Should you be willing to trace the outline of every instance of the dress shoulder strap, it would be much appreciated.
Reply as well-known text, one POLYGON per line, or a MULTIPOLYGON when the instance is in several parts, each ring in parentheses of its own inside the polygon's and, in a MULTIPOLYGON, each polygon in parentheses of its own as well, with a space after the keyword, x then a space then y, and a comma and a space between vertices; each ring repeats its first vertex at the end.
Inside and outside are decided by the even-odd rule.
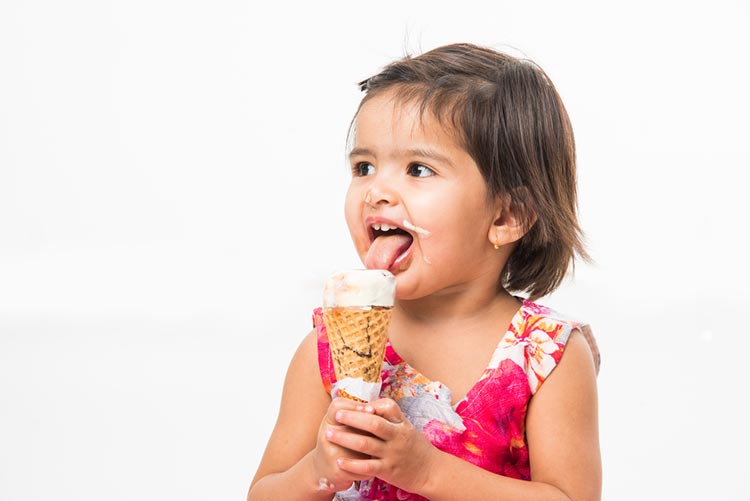
POLYGON ((584 335, 592 352, 597 373, 599 369, 600 354, 591 330, 587 324, 567 318, 551 309, 528 300, 525 300, 523 305, 514 318, 499 345, 492 362, 492 368, 498 367, 500 362, 505 359, 511 359, 523 369, 526 374, 532 396, 536 392, 560 361, 571 333, 577 329, 584 335))
POLYGON ((316 308, 313 312, 312 320, 314 328, 317 334, 318 362, 321 377, 325 390, 330 394, 332 390, 332 386, 336 382, 336 378, 331 353, 328 337, 323 318, 322 308, 316 308))

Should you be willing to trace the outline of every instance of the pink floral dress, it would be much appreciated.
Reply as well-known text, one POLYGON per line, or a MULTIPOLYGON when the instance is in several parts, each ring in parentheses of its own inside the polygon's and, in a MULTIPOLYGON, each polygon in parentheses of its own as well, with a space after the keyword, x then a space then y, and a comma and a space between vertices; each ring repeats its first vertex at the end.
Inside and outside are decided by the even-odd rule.
MULTIPOLYGON (((405 415, 436 447, 492 472, 517 479, 530 480, 529 456, 524 430, 527 406, 531 398, 560 361, 567 341, 573 329, 580 329, 591 345, 598 371, 599 356, 596 344, 587 326, 565 318, 551 310, 528 300, 523 300, 523 304, 514 316, 482 375, 462 400, 452 406, 450 389, 437 381, 431 381, 413 368, 397 354, 389 343, 386 350, 382 371, 381 396, 394 399, 405 415)), ((424 500, 422 496, 406 492, 379 479, 362 482, 358 491, 354 487, 336 494, 335 500, 424 500)), ((321 376, 327 391, 335 398, 336 380, 321 309, 315 309, 312 320, 318 335, 318 353, 321 376)))

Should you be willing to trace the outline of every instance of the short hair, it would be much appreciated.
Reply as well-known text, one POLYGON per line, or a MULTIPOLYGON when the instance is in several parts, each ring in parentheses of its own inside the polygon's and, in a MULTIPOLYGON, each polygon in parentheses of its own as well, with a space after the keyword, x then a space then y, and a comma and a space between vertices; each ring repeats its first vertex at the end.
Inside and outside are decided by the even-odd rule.
POLYGON ((489 48, 463 43, 440 47, 415 57, 407 56, 388 65, 377 74, 359 83, 361 90, 366 92, 359 109, 369 99, 387 90, 395 92, 396 98, 419 104, 422 113, 428 112, 454 132, 459 142, 478 165, 491 197, 506 196, 527 231, 514 248, 498 280, 498 286, 511 291, 524 292, 532 299, 546 295, 558 287, 574 262, 576 255, 588 260, 577 215, 575 144, 570 120, 560 97, 546 73, 537 64, 489 48))

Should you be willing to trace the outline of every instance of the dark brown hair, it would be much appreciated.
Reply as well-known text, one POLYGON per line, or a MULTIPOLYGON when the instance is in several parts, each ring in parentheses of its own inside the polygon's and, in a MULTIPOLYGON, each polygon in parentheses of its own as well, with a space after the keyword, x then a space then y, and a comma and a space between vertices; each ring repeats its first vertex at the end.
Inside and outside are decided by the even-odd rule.
POLYGON ((469 44, 455 44, 441 47, 415 57, 407 56, 388 65, 379 73, 359 83, 366 94, 359 106, 385 90, 394 90, 397 98, 419 104, 423 113, 428 112, 453 131, 460 143, 476 162, 486 182, 490 197, 505 196, 528 231, 517 244, 502 272, 498 285, 512 291, 525 292, 533 299, 546 295, 558 287, 573 263, 576 254, 588 260, 577 216, 575 147, 572 129, 566 110, 554 86, 542 69, 529 60, 516 58, 492 49, 469 44))

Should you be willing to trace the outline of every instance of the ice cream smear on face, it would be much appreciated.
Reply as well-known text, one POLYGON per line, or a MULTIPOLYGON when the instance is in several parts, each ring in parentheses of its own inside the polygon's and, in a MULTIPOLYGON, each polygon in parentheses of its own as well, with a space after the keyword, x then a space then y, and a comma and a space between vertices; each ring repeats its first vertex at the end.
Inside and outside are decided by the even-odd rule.
POLYGON ((422 237, 426 237, 430 236, 431 233, 427 230, 423 228, 417 226, 405 219, 403 221, 403 226, 409 230, 413 231, 422 237))
POLYGON ((414 237, 409 231, 413 232, 418 238, 425 238, 431 236, 429 231, 414 224, 405 218, 402 222, 404 229, 386 224, 372 224, 372 234, 373 238, 364 260, 367 268, 374 269, 381 269, 395 271, 401 270, 408 261, 409 251, 414 241, 414 237))
POLYGON ((347 271, 334 274, 328 280, 324 288, 323 301, 323 318, 329 343, 336 379, 332 389, 332 394, 366 402, 379 398, 381 383, 380 375, 384 357, 388 331, 395 294, 395 276, 386 270, 367 270, 347 271))

